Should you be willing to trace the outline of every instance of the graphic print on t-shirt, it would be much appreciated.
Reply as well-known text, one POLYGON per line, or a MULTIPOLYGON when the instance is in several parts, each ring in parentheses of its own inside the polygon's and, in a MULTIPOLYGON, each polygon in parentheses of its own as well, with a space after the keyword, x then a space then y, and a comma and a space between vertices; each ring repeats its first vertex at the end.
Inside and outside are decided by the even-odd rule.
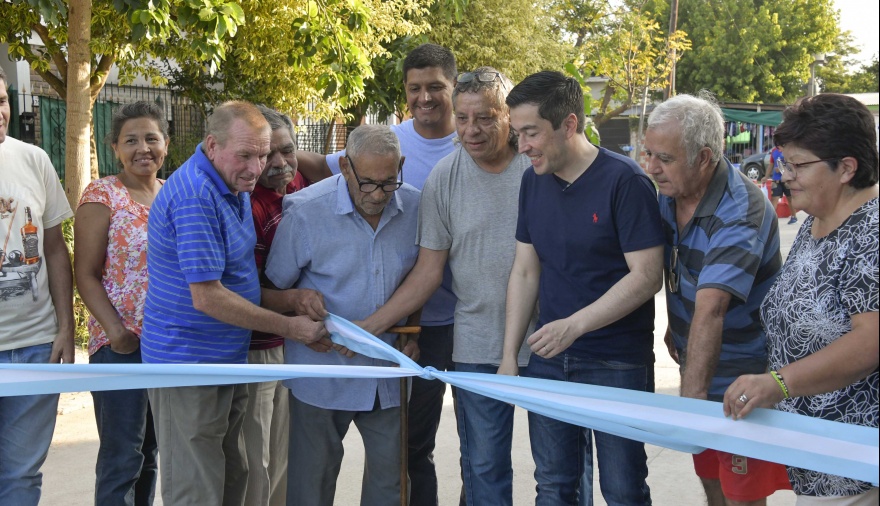
POLYGON ((32 300, 36 301, 39 294, 38 290, 37 275, 42 265, 39 244, 39 230, 33 219, 30 206, 11 196, 0 195, 0 302, 25 296, 30 292, 32 300))

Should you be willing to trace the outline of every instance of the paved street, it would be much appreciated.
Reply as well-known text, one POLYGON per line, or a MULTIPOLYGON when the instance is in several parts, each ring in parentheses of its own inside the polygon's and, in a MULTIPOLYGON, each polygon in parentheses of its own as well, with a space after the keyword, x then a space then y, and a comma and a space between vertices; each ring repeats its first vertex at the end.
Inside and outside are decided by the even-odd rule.
MULTIPOLYGON (((44 468, 43 506, 84 506, 93 504, 94 468, 98 445, 90 393, 62 394, 55 437, 44 468)), ((693 505, 706 504, 701 487, 693 471, 691 455, 649 445, 649 484, 655 505, 693 505)), ((458 465, 458 442, 451 398, 448 394, 439 432, 436 461, 441 488, 440 504, 444 506, 457 505, 460 483, 458 465)), ((514 505, 534 504, 534 466, 530 453, 526 412, 517 408, 513 450, 514 472, 514 505)), ((346 453, 341 472, 335 505, 340 506, 358 505, 363 459, 363 448, 356 428, 352 427, 346 439, 346 453)), ((666 323, 665 298, 661 292, 656 298, 657 314, 655 337, 655 350, 657 361, 655 368, 657 394, 678 395, 679 379, 677 366, 667 354, 663 339, 666 323)), ((805 215, 800 212, 798 225, 787 225, 787 218, 779 220, 783 256, 787 255, 797 230, 805 215)), ((767 503, 771 506, 787 506, 795 504, 795 495, 790 492, 776 492, 767 503)), ((598 488, 598 472, 595 477, 595 504, 605 505, 598 488)), ((78 356, 77 361, 86 362, 85 356, 78 356)), ((161 500, 157 498, 156 504, 161 506, 161 500)))

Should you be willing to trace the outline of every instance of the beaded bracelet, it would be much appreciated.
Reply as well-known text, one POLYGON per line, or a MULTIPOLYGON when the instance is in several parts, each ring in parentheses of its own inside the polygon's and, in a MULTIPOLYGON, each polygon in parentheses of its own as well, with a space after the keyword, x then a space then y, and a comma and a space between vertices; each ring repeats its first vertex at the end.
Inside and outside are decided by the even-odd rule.
POLYGON ((789 390, 782 376, 776 371, 770 371, 771 375, 780 387, 784 394, 784 398, 786 399, 790 398, 789 390))

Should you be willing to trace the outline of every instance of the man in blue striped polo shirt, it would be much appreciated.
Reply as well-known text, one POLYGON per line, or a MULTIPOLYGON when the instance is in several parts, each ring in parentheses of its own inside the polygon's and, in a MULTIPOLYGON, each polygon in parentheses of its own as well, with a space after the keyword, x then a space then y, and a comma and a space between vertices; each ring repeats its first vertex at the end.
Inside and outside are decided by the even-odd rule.
MULTIPOLYGON (((709 94, 702 96, 678 95, 655 108, 649 119, 645 139, 645 151, 648 158, 647 171, 654 179, 660 192, 660 207, 665 236, 666 293, 669 321, 665 340, 671 355, 681 366, 681 396, 720 402, 728 386, 741 374, 765 372, 767 365, 766 336, 759 319, 759 305, 776 278, 781 265, 777 217, 764 193, 722 157, 724 126, 721 110, 709 94)), ((694 457, 696 472, 702 481, 710 506, 766 504, 766 498, 776 490, 790 488, 784 466, 707 449, 694 457)))
MULTIPOLYGON (((320 320, 326 313, 319 295, 313 292, 277 292, 266 295, 265 306, 280 311, 293 311, 307 316, 288 317, 260 307, 261 293, 254 257, 255 234, 249 197, 266 162, 270 147, 270 126, 256 107, 246 102, 226 102, 208 118, 205 141, 197 147, 193 156, 171 175, 152 205, 148 227, 148 267, 149 279, 141 344, 144 363, 246 363, 251 329, 263 331, 303 342, 323 352, 331 348, 327 332, 320 320)), ((161 459, 160 466, 163 504, 241 505, 245 498, 247 468, 243 436, 241 430, 247 399, 246 385, 149 389, 161 459)))

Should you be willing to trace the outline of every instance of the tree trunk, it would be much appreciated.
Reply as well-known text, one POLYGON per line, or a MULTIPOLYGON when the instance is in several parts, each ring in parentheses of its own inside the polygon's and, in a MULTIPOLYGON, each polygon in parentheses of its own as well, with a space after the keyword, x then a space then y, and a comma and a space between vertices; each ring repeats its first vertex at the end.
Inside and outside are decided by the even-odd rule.
MULTIPOLYGON (((89 135, 90 155, 90 179, 93 180, 100 178, 98 157, 97 156, 97 142, 94 135, 89 135)), ((90 124, 91 132, 94 132, 94 118, 92 115, 90 124)), ((95 104, 91 104, 90 111, 91 111, 95 104)))
POLYGON ((91 163, 90 156, 91 146, 90 53, 89 47, 90 35, 91 0, 69 0, 68 55, 66 102, 67 107, 66 130, 65 189, 71 208, 75 209, 81 195, 87 185, 91 180, 91 163))

